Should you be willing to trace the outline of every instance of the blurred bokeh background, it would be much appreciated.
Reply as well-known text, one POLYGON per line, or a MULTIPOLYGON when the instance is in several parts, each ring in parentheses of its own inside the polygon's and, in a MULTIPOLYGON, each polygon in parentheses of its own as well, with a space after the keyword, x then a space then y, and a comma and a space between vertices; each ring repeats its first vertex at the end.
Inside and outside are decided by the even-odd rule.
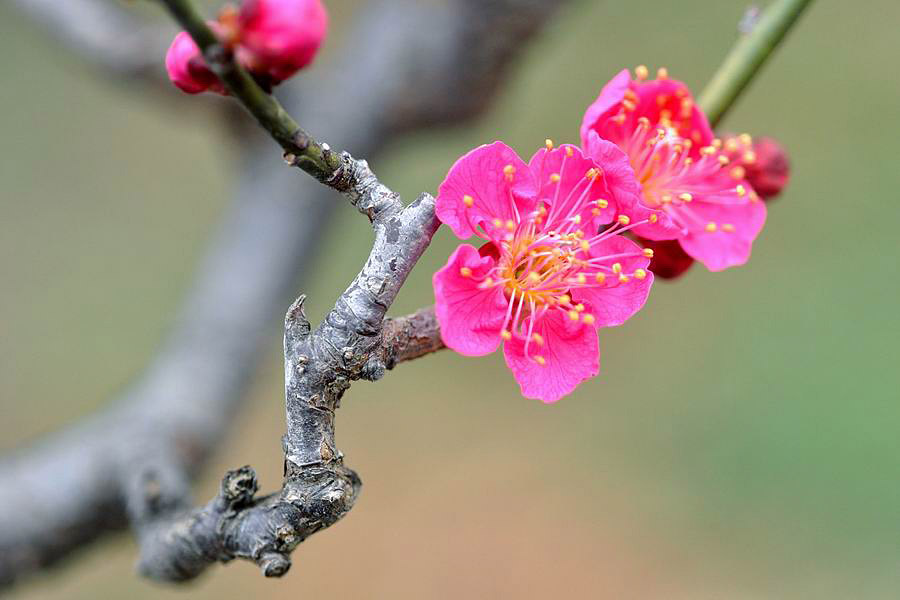
MULTIPOLYGON (((472 360, 446 352, 398 368, 380 383, 354 385, 338 414, 338 443, 365 483, 362 497, 348 518, 300 546, 285 580, 265 580, 250 563, 217 567, 191 587, 174 589, 149 583, 132 573, 137 549, 127 533, 106 539, 54 571, 15 589, 16 598, 176 597, 415 598, 895 598, 900 596, 900 245, 896 234, 900 210, 900 76, 898 72, 900 5, 894 0, 871 0, 864 4, 818 1, 730 115, 724 128, 776 136, 790 152, 794 176, 785 194, 770 206, 769 220, 748 266, 713 275, 697 266, 675 284, 657 283, 645 310, 623 327, 601 332, 602 373, 555 406, 523 400, 500 355, 472 360)), ((228 203, 235 143, 203 102, 103 78, 6 5, 0 7, 0 305, 0 452, 10 450, 102 406, 139 373, 162 339, 208 238, 228 203)), ((575 142, 582 112, 606 80, 624 66, 663 65, 698 91, 734 40, 746 2, 685 0, 678 2, 574 2, 528 51, 490 113, 475 126, 414 136, 397 144, 374 165, 384 181, 411 197, 419 190, 434 190, 456 157, 476 144, 502 138, 527 156, 546 138, 575 142)), ((267 356, 233 431, 197 486, 198 499, 211 496, 224 469, 248 463, 259 469, 265 490, 280 484, 283 415, 279 333, 274 326, 267 356)), ((305 284, 312 316, 319 317, 360 267, 370 240, 365 220, 348 207, 333 223, 313 280, 305 284)), ((431 302, 430 277, 457 242, 444 230, 414 273, 394 311, 403 312, 431 302)), ((355 2, 329 2, 339 30, 355 2)))

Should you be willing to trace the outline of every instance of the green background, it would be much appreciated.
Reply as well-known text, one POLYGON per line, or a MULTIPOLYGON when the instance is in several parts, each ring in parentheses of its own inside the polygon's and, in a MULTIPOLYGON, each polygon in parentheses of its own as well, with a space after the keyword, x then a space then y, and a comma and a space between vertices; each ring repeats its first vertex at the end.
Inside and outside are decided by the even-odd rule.
MULTIPOLYGON (((553 407, 523 399, 499 355, 474 360, 446 352, 400 367, 378 384, 357 383, 338 414, 339 446, 366 482, 359 503, 346 520, 300 545, 286 579, 266 581, 250 563, 218 567, 187 590, 188 597, 362 598, 896 598, 900 593, 900 334, 897 224, 900 217, 900 76, 898 72, 900 5, 894 0, 816 3, 730 115, 723 128, 777 137, 791 153, 791 186, 773 205, 749 265, 715 275, 696 267, 677 283, 657 283, 645 309, 623 327, 601 331, 602 374, 553 407)), ((234 177, 235 146, 206 101, 105 78, 62 49, 6 5, 0 8, 0 351, 0 450, 6 451, 104 405, 134 377, 157 349, 227 199, 234 177)), ((731 45, 745 2, 687 0, 679 2, 578 2, 569 7, 530 48, 490 113, 475 126, 406 138, 373 164, 384 181, 411 198, 418 190, 434 191, 456 156, 478 144, 502 138, 526 157, 547 138, 575 143, 582 112, 606 80, 623 67, 663 65, 698 91, 731 45)), ((198 485, 198 498, 210 496, 223 469, 249 463, 259 469, 265 490, 280 484, 283 420, 280 339, 274 330, 264 363, 236 425, 198 485)), ((182 598, 187 592, 146 582, 134 576, 135 541, 125 534, 108 538, 55 571, 16 589, 18 598, 182 598)), ((333 224, 307 291, 313 317, 321 315, 363 262, 370 238, 365 220, 348 207, 333 224)), ((430 276, 458 242, 442 230, 395 306, 398 314, 431 302, 430 276)), ((330 2, 333 14, 347 14, 354 2, 330 2)), ((338 18, 329 51, 338 45, 343 18, 338 18)))

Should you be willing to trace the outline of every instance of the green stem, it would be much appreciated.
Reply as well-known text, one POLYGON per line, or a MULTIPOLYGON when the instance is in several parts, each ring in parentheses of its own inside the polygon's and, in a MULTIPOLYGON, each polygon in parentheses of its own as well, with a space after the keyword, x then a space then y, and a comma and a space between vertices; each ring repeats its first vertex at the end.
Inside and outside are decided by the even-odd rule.
POLYGON ((161 0, 175 19, 188 33, 199 47, 209 68, 218 76, 232 96, 240 102, 285 151, 285 159, 291 164, 297 166, 321 181, 333 185, 341 184, 336 177, 343 163, 340 155, 316 140, 299 126, 276 99, 265 91, 246 70, 236 62, 232 51, 219 40, 189 0, 161 0))
POLYGON ((812 0, 775 0, 763 13, 752 31, 744 35, 739 39, 703 91, 697 101, 714 128, 718 124, 800 16, 803 11, 811 4, 812 0))

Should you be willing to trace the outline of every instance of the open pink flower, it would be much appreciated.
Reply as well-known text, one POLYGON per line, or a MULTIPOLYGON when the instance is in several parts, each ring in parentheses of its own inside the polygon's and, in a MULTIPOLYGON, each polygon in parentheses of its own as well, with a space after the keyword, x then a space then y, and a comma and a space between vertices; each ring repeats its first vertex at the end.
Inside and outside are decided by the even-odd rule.
POLYGON ((566 145, 553 149, 550 141, 526 163, 500 141, 474 149, 456 161, 439 189, 436 205, 437 216, 462 239, 475 235, 487 242, 479 249, 467 244, 460 245, 433 279, 437 314, 444 344, 464 355, 477 356, 492 353, 503 341, 505 358, 525 396, 552 403, 600 370, 597 328, 622 324, 643 306, 654 276, 646 270, 649 254, 619 233, 634 226, 623 211, 638 202, 629 183, 627 159, 613 147, 604 163, 587 158, 576 146, 566 145), (612 224, 597 233, 601 225, 612 224))
POLYGON ((612 79, 585 113, 581 129, 582 146, 588 156, 596 156, 605 148, 604 142, 612 142, 627 154, 641 188, 640 211, 630 216, 643 220, 646 211, 652 211, 657 220, 635 228, 635 233, 645 238, 655 240, 677 239, 687 253, 714 271, 742 264, 749 258, 752 244, 765 222, 766 208, 744 177, 744 171, 728 168, 730 158, 722 152, 722 141, 715 139, 704 114, 695 104, 685 84, 669 78, 662 68, 655 79, 647 81, 647 67, 638 67, 635 80, 626 69, 612 79))

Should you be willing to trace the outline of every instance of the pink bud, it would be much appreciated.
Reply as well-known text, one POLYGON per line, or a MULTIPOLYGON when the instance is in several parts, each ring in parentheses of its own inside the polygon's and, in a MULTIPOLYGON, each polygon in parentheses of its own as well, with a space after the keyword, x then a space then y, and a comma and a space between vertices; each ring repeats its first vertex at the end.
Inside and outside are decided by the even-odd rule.
POLYGON ((245 0, 238 15, 238 57, 257 76, 267 76, 277 83, 292 76, 295 72, 311 63, 325 37, 328 23, 328 16, 320 0, 245 0))
POLYGON ((209 90, 225 95, 225 90, 221 83, 212 71, 207 66, 198 47, 187 32, 183 31, 177 34, 167 52, 165 63, 170 80, 183 91, 190 94, 196 94, 209 90))

